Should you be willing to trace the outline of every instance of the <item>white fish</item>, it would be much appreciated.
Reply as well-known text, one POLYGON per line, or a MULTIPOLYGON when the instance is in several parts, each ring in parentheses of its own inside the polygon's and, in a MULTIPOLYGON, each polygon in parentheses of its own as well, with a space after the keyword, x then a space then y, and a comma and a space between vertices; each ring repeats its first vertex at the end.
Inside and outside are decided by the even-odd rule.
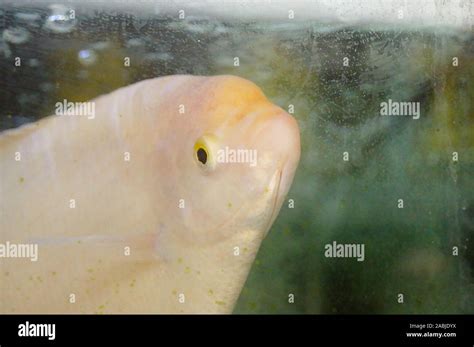
POLYGON ((291 184, 300 156, 299 130, 295 119, 267 100, 259 88, 249 81, 233 76, 200 77, 190 76, 171 76, 139 82, 93 100, 95 116, 52 116, 0 135, 0 244, 38 244, 38 259, 0 257, 0 313, 117 313, 230 312, 234 306, 260 244, 276 217, 291 184), (226 148, 255 150, 258 162, 254 166, 239 162, 216 162, 217 151, 226 148))

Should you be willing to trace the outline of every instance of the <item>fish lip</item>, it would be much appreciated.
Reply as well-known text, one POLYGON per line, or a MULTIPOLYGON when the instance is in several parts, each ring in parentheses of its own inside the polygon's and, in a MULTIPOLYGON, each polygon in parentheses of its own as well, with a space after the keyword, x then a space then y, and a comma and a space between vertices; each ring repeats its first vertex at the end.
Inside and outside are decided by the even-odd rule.
POLYGON ((274 191, 274 196, 272 210, 265 229, 264 233, 264 237, 266 237, 269 232, 274 221, 276 219, 277 211, 279 203, 281 191, 280 189, 283 169, 278 169, 274 175, 278 173, 278 179, 277 183, 276 188, 274 191))

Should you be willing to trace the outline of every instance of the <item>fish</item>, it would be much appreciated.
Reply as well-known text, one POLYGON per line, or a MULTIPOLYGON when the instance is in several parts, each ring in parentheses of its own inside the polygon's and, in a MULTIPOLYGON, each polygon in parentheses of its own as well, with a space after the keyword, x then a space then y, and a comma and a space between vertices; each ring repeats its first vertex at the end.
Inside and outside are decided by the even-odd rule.
POLYGON ((295 175, 300 157, 300 136, 297 120, 268 99, 259 87, 249 80, 230 75, 208 76, 175 75, 142 80, 91 100, 93 115, 62 111, 23 126, 0 133, 0 245, 7 245, 11 250, 0 255, 0 313, 231 313, 242 289, 259 248, 280 211, 295 175), (36 248, 37 255, 27 254, 36 248))

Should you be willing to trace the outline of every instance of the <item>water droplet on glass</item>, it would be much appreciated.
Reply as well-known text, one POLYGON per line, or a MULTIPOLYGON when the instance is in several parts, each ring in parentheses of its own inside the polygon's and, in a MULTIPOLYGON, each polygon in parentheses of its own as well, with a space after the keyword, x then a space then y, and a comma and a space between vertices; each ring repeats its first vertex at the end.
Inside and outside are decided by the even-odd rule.
POLYGON ((170 53, 164 52, 160 52, 162 53, 150 53, 146 54, 143 58, 143 60, 148 61, 168 61, 172 59, 172 55, 170 53))
POLYGON ((66 6, 58 4, 50 5, 51 12, 46 21, 45 27, 50 30, 57 33, 67 33, 73 30, 76 23, 75 13, 74 10, 66 6))
POLYGON ((129 39, 126 44, 127 47, 137 47, 143 45, 144 42, 141 39, 137 38, 131 38, 133 39, 129 39))
POLYGON ((104 50, 110 47, 110 42, 106 41, 99 41, 97 42, 92 44, 89 46, 95 50, 104 50))
POLYGON ((41 18, 40 14, 36 13, 20 12, 15 14, 15 17, 19 20, 27 22, 33 22, 40 19, 41 18))
POLYGON ((10 48, 8 44, 2 40, 0 40, 0 53, 2 53, 2 51, 5 58, 9 58, 11 56, 11 52, 10 48))
POLYGON ((31 58, 28 62, 29 66, 32 67, 36 67, 40 65, 40 64, 39 60, 35 58, 31 58))
POLYGON ((54 85, 52 83, 46 82, 44 82, 39 85, 39 89, 44 92, 49 92, 53 90, 54 90, 54 85))
POLYGON ((84 50, 79 51, 78 56, 79 61, 82 65, 87 66, 91 65, 95 63, 97 59, 97 55, 96 54, 93 50, 86 49, 84 50))
POLYGON ((26 29, 17 27, 11 27, 13 28, 8 28, 4 30, 2 36, 4 40, 4 41, 9 42, 15 44, 20 44, 24 43, 29 40, 30 34, 26 29))

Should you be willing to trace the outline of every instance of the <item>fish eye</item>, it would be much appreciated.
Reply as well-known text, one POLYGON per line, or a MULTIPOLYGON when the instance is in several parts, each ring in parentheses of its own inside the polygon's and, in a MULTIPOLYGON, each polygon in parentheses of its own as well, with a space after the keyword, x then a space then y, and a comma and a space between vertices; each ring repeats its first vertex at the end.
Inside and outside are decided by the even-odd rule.
POLYGON ((195 159, 199 165, 203 168, 207 170, 215 168, 215 162, 213 152, 215 141, 214 137, 210 135, 206 135, 201 137, 195 142, 194 147, 194 155, 195 159))
POLYGON ((199 147, 196 153, 198 161, 205 165, 207 161, 207 156, 208 158, 207 152, 204 148, 200 147, 199 147))

